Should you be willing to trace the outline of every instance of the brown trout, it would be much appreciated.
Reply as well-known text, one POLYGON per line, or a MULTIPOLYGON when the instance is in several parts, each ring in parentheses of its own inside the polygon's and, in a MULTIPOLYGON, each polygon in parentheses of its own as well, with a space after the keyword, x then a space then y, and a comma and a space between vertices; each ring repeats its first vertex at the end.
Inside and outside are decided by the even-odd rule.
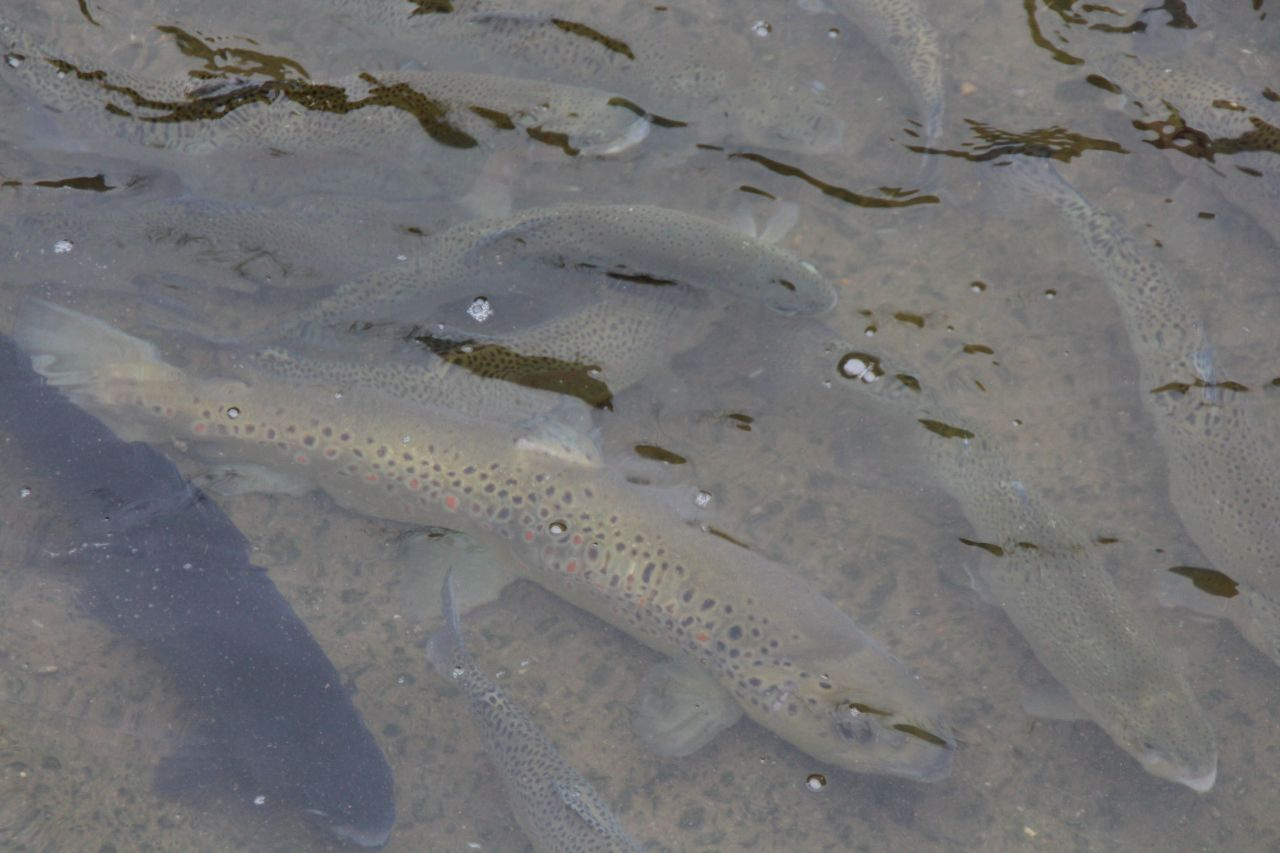
POLYGON ((340 287, 335 293, 291 321, 291 329, 351 324, 425 323, 422 304, 438 305, 441 290, 453 282, 466 281, 469 294, 481 283, 498 276, 521 279, 560 270, 597 274, 618 282, 659 289, 681 286, 714 289, 763 303, 783 314, 826 312, 836 303, 835 289, 813 265, 786 251, 698 215, 649 205, 562 205, 528 210, 509 218, 463 223, 431 238, 411 263, 382 269, 340 287))
POLYGON ((958 503, 990 557, 983 557, 973 581, 985 597, 1001 607, 1048 672, 1065 688, 1080 709, 1151 774, 1206 792, 1216 779, 1217 749, 1213 731, 1176 661, 1158 644, 1144 612, 1132 607, 1084 541, 1073 533, 1073 525, 1040 499, 1020 477, 997 445, 968 427, 909 371, 893 367, 877 356, 854 350, 824 331, 790 336, 790 349, 771 353, 771 361, 785 363, 787 376, 837 373, 860 396, 911 416, 930 468, 958 503), (827 343, 815 348, 814 338, 827 343))
POLYGON ((450 61, 486 68, 496 61, 531 76, 581 85, 604 86, 631 97, 678 125, 709 126, 737 142, 818 152, 836 151, 842 143, 845 123, 836 117, 829 96, 821 86, 790 80, 786 75, 762 73, 749 64, 737 68, 716 59, 739 60, 746 45, 721 45, 722 33, 713 44, 689 36, 690 28, 664 9, 648 9, 640 21, 627 26, 561 16, 541 10, 522 11, 468 8, 441 15, 415 15, 413 7, 374 0, 326 0, 352 19, 389 36, 409 36, 429 57, 448 56, 450 61))
POLYGON ((755 720, 811 756, 849 770, 932 780, 949 772, 954 742, 933 701, 904 666, 793 573, 737 545, 688 525, 671 509, 638 492, 620 475, 559 451, 518 425, 476 420, 445 409, 420 406, 398 398, 404 378, 384 365, 310 360, 277 350, 240 352, 222 360, 229 377, 201 380, 162 360, 155 346, 78 313, 46 303, 28 303, 17 323, 16 335, 44 377, 119 430, 157 440, 204 444, 211 454, 300 473, 344 507, 372 516, 459 531, 501 545, 528 578, 651 646, 709 674, 755 720))
POLYGON ((1280 108, 1265 95, 1261 87, 1256 91, 1203 76, 1200 72, 1168 64, 1157 57, 1146 58, 1125 54, 1117 54, 1094 61, 1092 65, 1148 116, 1159 119, 1170 119, 1185 124, 1184 150, 1209 160, 1225 154, 1245 168, 1254 167, 1273 175, 1280 173, 1280 108))
POLYGON ((1198 608, 1229 617, 1248 641, 1280 665, 1280 531, 1280 496, 1273 471, 1265 462, 1273 457, 1273 441, 1256 418, 1254 402, 1244 387, 1215 376, 1211 346, 1197 308, 1162 266, 1149 257, 1114 216, 1089 204, 1044 158, 1021 158, 999 168, 1021 188, 1052 204, 1113 294, 1138 363, 1144 406, 1153 420, 1166 460, 1171 501, 1189 535, 1214 566, 1240 584, 1240 594, 1226 602, 1198 608))
POLYGON ((427 657, 440 674, 456 684, 469 704, 474 723, 483 736, 486 752, 496 767, 517 820, 536 852, 547 853, 638 853, 640 847, 627 833, 596 789, 561 756, 555 745, 524 710, 514 703, 476 664, 465 647, 452 590, 452 569, 446 576, 442 600, 445 625, 430 638, 427 657))
POLYGON ((877 47, 891 62, 897 74, 912 95, 920 112, 925 146, 933 148, 941 136, 945 101, 941 43, 938 32, 928 20, 919 0, 829 0, 837 11, 850 19, 877 47))
POLYGON ((247 148, 297 152, 394 149, 400 157, 417 150, 466 149, 494 145, 502 134, 513 133, 571 154, 614 154, 645 139, 650 121, 636 105, 599 90, 482 74, 409 70, 363 73, 326 82, 295 80, 158 80, 98 68, 41 46, 0 15, 0 74, 17 90, 48 109, 68 115, 78 129, 104 133, 136 144, 199 153, 247 148))

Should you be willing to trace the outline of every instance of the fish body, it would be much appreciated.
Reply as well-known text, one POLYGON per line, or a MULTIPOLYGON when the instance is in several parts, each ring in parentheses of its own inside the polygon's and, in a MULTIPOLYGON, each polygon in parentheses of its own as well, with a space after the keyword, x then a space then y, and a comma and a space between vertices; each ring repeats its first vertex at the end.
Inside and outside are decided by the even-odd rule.
POLYGON ((688 37, 686 29, 669 21, 673 16, 654 9, 643 21, 616 29, 608 24, 540 12, 470 8, 443 15, 414 15, 406 8, 371 0, 329 0, 351 19, 390 34, 410 36, 432 55, 456 53, 460 62, 486 56, 486 65, 496 59, 532 76, 583 85, 601 85, 626 95, 677 124, 710 125, 738 142, 822 152, 839 149, 846 124, 834 116, 829 97, 822 88, 745 68, 739 73, 708 60, 706 45, 688 37))
POLYGON ((454 529, 499 544, 531 580, 657 649, 707 672, 752 718, 814 757, 853 770, 934 780, 949 770, 953 743, 935 704, 906 669, 832 604, 780 565, 683 522, 674 511, 637 492, 623 477, 514 424, 480 420, 398 399, 405 375, 379 362, 338 364, 276 351, 240 353, 223 362, 236 378, 200 380, 161 360, 154 346, 75 312, 43 303, 30 303, 19 323, 22 339, 40 371, 81 403, 125 429, 143 429, 153 440, 207 442, 211 455, 292 470, 357 512, 414 524, 454 529))
POLYGON ((565 154, 616 153, 644 140, 650 126, 642 110, 603 91, 477 73, 418 71, 368 72, 327 81, 229 79, 199 83, 187 79, 157 80, 98 68, 39 45, 0 15, 0 44, 4 49, 0 73, 15 88, 45 108, 67 115, 78 128, 101 132, 136 144, 196 153, 242 149, 300 152, 383 150, 389 145, 404 153, 442 148, 463 150, 496 144, 503 134, 514 133, 562 150, 565 154))
POLYGON ((156 776, 158 788, 189 794, 222 782, 239 783, 241 791, 300 809, 319 829, 363 846, 383 846, 395 821, 393 779, 386 759, 343 688, 340 674, 263 569, 250 563, 250 543, 215 504, 188 483, 164 455, 147 444, 122 442, 103 424, 41 381, 17 346, 0 335, 0 428, 34 480, 46 481, 78 523, 85 542, 108 544, 83 549, 82 603, 95 616, 160 660, 197 717, 193 743, 161 765, 156 776), (191 782, 193 769, 208 783, 191 782))
POLYGON ((1046 161, 1019 161, 1005 167, 1018 185, 1053 204, 1115 299, 1139 368, 1143 404, 1153 420, 1167 464, 1170 498, 1188 533, 1216 568, 1240 584, 1243 593, 1227 612, 1245 637, 1275 662, 1280 664, 1280 531, 1280 495, 1270 465, 1273 442, 1255 417, 1248 392, 1214 373, 1211 344, 1196 307, 1166 270, 1141 250, 1116 217, 1090 204, 1046 161))
POLYGON ((941 137, 945 105, 945 92, 941 43, 938 31, 929 21, 919 0, 831 0, 836 10, 854 23, 890 61, 899 77, 911 93, 920 113, 925 146, 933 148, 941 137))
POLYGON ((464 223, 434 236, 411 263, 376 271, 338 288, 334 294, 291 320, 289 330, 350 325, 426 325, 447 288, 463 282, 471 295, 478 281, 512 278, 518 283, 568 270, 642 288, 684 288, 721 290, 736 297, 762 302, 783 314, 818 313, 831 309, 836 300, 835 290, 814 266, 781 249, 700 216, 648 205, 562 205, 529 210, 509 218, 464 223))
MULTIPOLYGON (((1083 710, 1150 773, 1202 792, 1210 789, 1216 780, 1217 752, 1214 732, 1178 664, 1156 641, 1155 632, 1143 613, 1127 602, 1105 568, 1073 530, 1075 526, 1044 502, 1018 475, 998 446, 968 426, 907 372, 866 354, 843 355, 840 371, 862 394, 912 416, 932 469, 959 504, 991 558, 984 558, 977 571, 976 586, 1006 613, 1040 661, 1083 710)), ((829 351, 838 352, 844 347, 836 343, 829 351)))
POLYGON ((1212 159, 1215 154, 1242 155, 1256 152, 1264 156, 1248 158, 1249 164, 1262 164, 1273 174, 1280 171, 1280 108, 1260 91, 1207 77, 1195 70, 1165 63, 1158 57, 1143 57, 1126 54, 1115 54, 1095 61, 1092 65, 1148 115, 1159 118, 1177 115, 1189 131, 1198 132, 1207 149, 1200 154, 1212 159))
POLYGON ((498 771, 516 818, 536 851, 548 853, 639 853, 639 845, 630 838, 602 797, 588 781, 561 756, 555 745, 527 713, 517 705, 478 667, 465 647, 451 588, 452 572, 447 575, 442 599, 445 624, 428 642, 428 658, 440 674, 455 684, 468 702, 473 720, 484 741, 486 751, 498 771))

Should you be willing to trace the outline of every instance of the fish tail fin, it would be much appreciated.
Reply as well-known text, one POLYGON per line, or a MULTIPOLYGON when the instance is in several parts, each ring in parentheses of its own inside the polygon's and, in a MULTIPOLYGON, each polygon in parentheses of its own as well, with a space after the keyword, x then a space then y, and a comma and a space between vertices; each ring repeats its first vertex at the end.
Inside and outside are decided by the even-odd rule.
POLYGON ((427 657, 439 673, 449 678, 454 677, 454 671, 466 654, 457 610, 454 598, 453 579, 453 569, 449 568, 442 587, 442 613, 446 623, 429 638, 427 646, 427 657))
POLYGON ((181 371, 163 360, 153 344, 128 334, 96 318, 45 301, 27 300, 19 310, 14 336, 19 345, 30 355, 33 369, 75 402, 82 404, 104 403, 110 401, 112 390, 126 384, 134 387, 180 379, 181 371))

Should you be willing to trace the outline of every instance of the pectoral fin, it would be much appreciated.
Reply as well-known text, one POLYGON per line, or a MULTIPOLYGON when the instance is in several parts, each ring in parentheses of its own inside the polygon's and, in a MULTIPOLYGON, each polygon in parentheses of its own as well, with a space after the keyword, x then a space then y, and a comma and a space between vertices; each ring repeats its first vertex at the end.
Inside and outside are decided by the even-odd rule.
POLYGON ((683 756, 693 753, 735 723, 742 715, 742 709, 729 693, 709 673, 682 662, 668 661, 654 666, 643 680, 635 701, 632 716, 633 729, 643 742, 658 755, 669 757, 683 756))

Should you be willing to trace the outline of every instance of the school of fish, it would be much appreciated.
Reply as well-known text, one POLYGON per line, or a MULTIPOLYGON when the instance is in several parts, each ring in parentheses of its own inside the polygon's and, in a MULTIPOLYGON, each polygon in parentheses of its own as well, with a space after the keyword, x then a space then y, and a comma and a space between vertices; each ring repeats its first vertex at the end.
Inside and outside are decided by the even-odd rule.
MULTIPOLYGON (((329 0, 319 5, 342 26, 417 54, 426 63, 279 75, 229 72, 160 78, 114 66, 80 44, 66 52, 15 10, 0 11, 0 78, 23 126, 60 156, 156 159, 120 213, 107 204, 24 206, 32 180, 10 179, 24 194, 0 205, 1 332, 14 338, 45 383, 129 441, 142 441, 250 490, 319 491, 344 510, 410 531, 448 531, 483 558, 443 570, 439 627, 427 643, 428 662, 461 693, 516 822, 535 851, 643 849, 596 787, 556 749, 564 734, 510 697, 467 651, 460 584, 496 589, 526 579, 659 653, 632 716, 636 737, 671 761, 701 749, 744 717, 825 767, 937 783, 966 759, 948 701, 808 578, 803 555, 781 557, 705 521, 709 496, 686 480, 657 488, 608 443, 630 416, 628 393, 685 372, 692 396, 713 400, 716 341, 748 334, 752 351, 732 368, 803 432, 814 410, 852 421, 863 408, 897 419, 902 441, 972 529, 956 552, 980 597, 1001 611, 1069 703, 1153 778, 1207 795, 1219 778, 1218 706, 1209 706, 1159 620, 1103 560, 1086 525, 982 426, 972 397, 948 393, 913 356, 879 349, 871 325, 857 344, 844 301, 853 289, 783 245, 797 208, 745 179, 734 191, 775 212, 762 231, 721 210, 694 212, 580 191, 603 170, 621 185, 656 183, 654 161, 696 175, 713 156, 741 157, 842 200, 849 193, 827 179, 856 160, 847 139, 860 117, 832 98, 827 80, 780 79, 765 62, 736 74, 680 26, 686 11, 509 8, 488 2, 329 0), (323 192, 275 203, 291 165, 320 172, 331 155, 358 165, 323 192), (243 154, 250 178, 216 198, 226 154, 243 154), (368 209, 353 189, 386 181, 406 196, 368 209), (147 253, 152 269, 130 277, 130 254, 147 253), (242 309, 233 321, 210 309, 222 301, 242 309), (264 202, 233 197, 261 184, 264 202), (48 234, 87 235, 54 244, 48 234)), ((1259 390, 1224 374, 1204 301, 1114 214, 1089 201, 1058 168, 1080 152, 1055 146, 1064 135, 1001 132, 1008 145, 980 154, 961 135, 949 74, 947 37, 934 21, 954 14, 924 0, 817 0, 802 11, 850 23, 899 80, 908 133, 892 144, 927 159, 923 180, 937 191, 951 159, 970 161, 1003 204, 1039 203, 1054 212, 1048 241, 1071 247, 1115 306, 1166 479, 1169 511, 1210 566, 1164 583, 1166 600, 1225 620, 1274 664, 1280 664, 1280 509, 1269 415, 1259 390)), ((1138 25, 1095 37, 1104 49, 1037 43, 1097 90, 1119 98, 1134 130, 1192 176, 1233 199, 1230 180, 1245 181, 1242 206, 1269 228, 1280 175, 1280 98, 1269 88, 1213 78, 1167 54, 1150 55, 1138 25)), ((772 27, 761 19, 718 47, 748 52, 772 27)), ((335 798, 318 780, 302 802, 335 798)), ((669 468, 687 460, 654 447, 669 468)), ((886 184, 887 201, 912 195, 886 184)), ((857 471, 822 471, 852 481, 857 471)))

